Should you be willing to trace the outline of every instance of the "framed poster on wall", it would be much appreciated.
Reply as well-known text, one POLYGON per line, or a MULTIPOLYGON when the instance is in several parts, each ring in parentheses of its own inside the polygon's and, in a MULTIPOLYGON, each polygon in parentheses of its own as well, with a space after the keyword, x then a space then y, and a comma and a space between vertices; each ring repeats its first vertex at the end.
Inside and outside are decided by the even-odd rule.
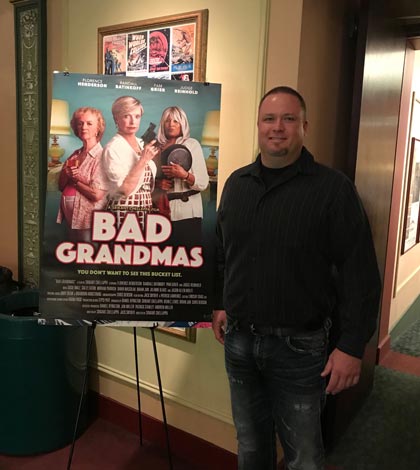
POLYGON ((205 72, 207 41, 208 10, 197 11, 98 28, 98 60, 97 69, 99 74, 130 76, 189 81, 205 81, 205 72))
POLYGON ((420 140, 415 137, 412 137, 410 147, 409 158, 408 177, 403 232, 403 236, 402 253, 405 253, 417 243, 419 242, 419 217, 420 195, 420 140))

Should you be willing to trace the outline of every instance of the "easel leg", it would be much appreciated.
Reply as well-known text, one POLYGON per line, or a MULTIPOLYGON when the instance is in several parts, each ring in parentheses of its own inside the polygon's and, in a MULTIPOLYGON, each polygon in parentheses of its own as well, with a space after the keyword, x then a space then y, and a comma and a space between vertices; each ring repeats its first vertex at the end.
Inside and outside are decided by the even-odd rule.
POLYGON ((137 338, 137 331, 136 327, 133 327, 134 343, 135 360, 136 378, 137 397, 138 409, 138 415, 140 444, 142 447, 143 443, 142 420, 141 413, 140 389, 139 382, 139 370, 138 361, 137 338))
POLYGON ((160 373, 158 357, 156 344, 154 328, 150 328, 151 332, 156 367, 159 389, 161 403, 163 419, 166 438, 168 458, 170 470, 173 470, 172 457, 170 447, 168 427, 167 423, 165 407, 163 393, 160 373))
POLYGON ((67 470, 70 470, 74 451, 75 443, 77 438, 77 434, 81 412, 83 404, 85 392, 87 386, 88 378, 88 372, 90 357, 96 325, 96 321, 92 321, 91 332, 87 349, 86 360, 86 366, 83 383, 79 404, 76 420, 74 431, 73 438, 68 459, 67 470))

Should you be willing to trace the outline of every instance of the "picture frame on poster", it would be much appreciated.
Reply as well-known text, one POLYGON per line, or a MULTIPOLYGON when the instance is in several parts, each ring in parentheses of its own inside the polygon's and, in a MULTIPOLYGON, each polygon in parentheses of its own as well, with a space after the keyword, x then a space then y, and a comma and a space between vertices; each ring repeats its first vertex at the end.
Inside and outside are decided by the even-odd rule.
POLYGON ((152 78, 161 78, 204 82, 206 69, 208 17, 208 9, 196 11, 108 26, 98 27, 98 45, 97 68, 99 74, 110 74, 130 76, 142 76, 152 78))

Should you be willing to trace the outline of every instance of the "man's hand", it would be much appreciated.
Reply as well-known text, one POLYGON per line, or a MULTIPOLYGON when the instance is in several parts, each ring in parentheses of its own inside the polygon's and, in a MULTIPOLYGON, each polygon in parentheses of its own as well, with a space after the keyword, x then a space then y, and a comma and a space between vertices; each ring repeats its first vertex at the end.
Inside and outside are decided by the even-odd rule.
POLYGON ((360 378, 361 366, 361 360, 355 357, 343 352, 336 348, 332 352, 329 357, 326 365, 321 375, 323 377, 330 375, 330 379, 326 391, 327 394, 336 394, 357 384, 360 378))
POLYGON ((224 339, 225 331, 227 320, 226 311, 222 310, 215 310, 213 311, 212 322, 212 327, 216 340, 220 342, 223 346, 224 342, 224 339))

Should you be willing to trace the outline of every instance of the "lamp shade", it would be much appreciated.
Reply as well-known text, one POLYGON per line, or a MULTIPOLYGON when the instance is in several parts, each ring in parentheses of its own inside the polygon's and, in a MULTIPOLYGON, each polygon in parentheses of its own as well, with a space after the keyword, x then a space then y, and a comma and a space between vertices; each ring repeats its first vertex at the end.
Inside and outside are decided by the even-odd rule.
POLYGON ((69 106, 67 101, 64 100, 52 99, 51 113, 50 134, 57 135, 70 135, 69 110, 69 106))
POLYGON ((213 111, 208 111, 205 118, 205 122, 203 128, 201 143, 206 146, 211 147, 219 147, 219 132, 220 114, 220 110, 211 110, 213 111))

